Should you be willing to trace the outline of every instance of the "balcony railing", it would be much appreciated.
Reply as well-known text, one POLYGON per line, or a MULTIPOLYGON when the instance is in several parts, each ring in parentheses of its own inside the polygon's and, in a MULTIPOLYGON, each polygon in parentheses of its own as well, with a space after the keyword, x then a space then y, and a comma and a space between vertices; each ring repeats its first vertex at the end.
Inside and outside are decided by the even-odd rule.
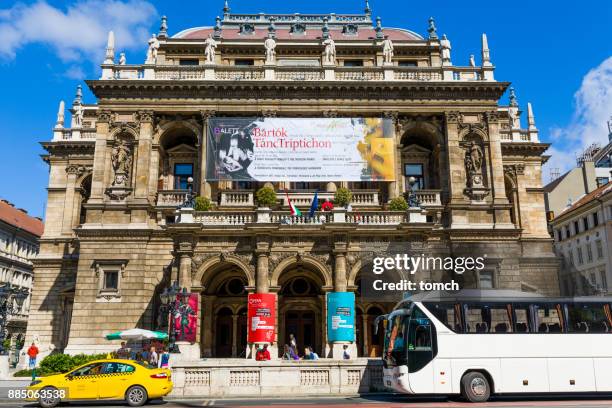
POLYGON ((358 67, 326 66, 305 67, 268 65, 262 66, 236 66, 211 64, 195 66, 157 65, 145 64, 147 65, 114 65, 108 67, 102 79, 111 80, 203 80, 236 81, 244 80, 253 81, 271 80, 276 81, 426 81, 493 81, 493 69, 489 67, 460 67, 456 66, 434 67, 411 67, 389 66, 358 67))
POLYGON ((424 208, 433 207, 437 207, 442 205, 441 200, 441 190, 419 190, 415 192, 417 200, 418 200, 420 207, 424 208))
POLYGON ((333 221, 331 213, 327 212, 316 212, 313 217, 299 216, 292 215, 288 212, 284 211, 275 212, 277 211, 271 213, 270 219, 272 223, 276 223, 288 225, 319 225, 331 222, 333 221))
POLYGON ((163 191, 159 191, 157 197, 157 206, 160 207, 176 208, 185 203, 187 199, 188 192, 185 190, 165 190, 163 191))
POLYGON ((255 213, 249 212, 212 211, 206 212, 196 212, 194 216, 194 221, 202 224, 206 226, 236 226, 256 222, 255 213))
POLYGON ((366 212, 350 212, 346 214, 346 222, 362 225, 397 225, 409 221, 405 212, 385 211, 368 211, 366 212))
POLYGON ((220 195, 220 207, 254 207, 254 193, 251 191, 235 191, 222 191, 220 195))

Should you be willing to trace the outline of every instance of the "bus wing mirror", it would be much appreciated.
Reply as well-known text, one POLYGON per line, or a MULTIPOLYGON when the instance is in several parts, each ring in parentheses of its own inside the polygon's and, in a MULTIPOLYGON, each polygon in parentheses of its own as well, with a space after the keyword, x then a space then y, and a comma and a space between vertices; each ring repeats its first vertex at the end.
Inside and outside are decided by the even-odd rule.
POLYGON ((380 321, 385 320, 388 316, 388 314, 384 314, 386 315, 381 315, 375 318, 374 322, 373 320, 374 330, 374 334, 377 335, 378 333, 378 329, 380 321))

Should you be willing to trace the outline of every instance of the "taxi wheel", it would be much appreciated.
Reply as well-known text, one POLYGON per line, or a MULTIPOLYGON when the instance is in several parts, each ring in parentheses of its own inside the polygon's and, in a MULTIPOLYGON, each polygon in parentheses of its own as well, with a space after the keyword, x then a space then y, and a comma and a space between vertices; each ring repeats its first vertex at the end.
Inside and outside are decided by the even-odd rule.
POLYGON ((56 396, 47 396, 50 395, 57 394, 58 390, 54 387, 45 387, 40 391, 44 391, 48 395, 43 398, 42 396, 38 398, 39 405, 43 408, 52 408, 57 406, 60 402, 60 398, 56 396))
POLYGON ((145 404, 148 398, 146 389, 141 386, 137 385, 129 388, 125 395, 125 399, 127 404, 132 407, 139 407, 145 404))

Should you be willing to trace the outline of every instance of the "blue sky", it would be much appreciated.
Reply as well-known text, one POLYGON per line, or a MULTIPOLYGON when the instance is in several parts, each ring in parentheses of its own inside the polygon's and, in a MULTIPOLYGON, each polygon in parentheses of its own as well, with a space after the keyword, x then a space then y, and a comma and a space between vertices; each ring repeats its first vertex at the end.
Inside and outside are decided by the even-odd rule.
MULTIPOLYGON (((370 0, 373 14, 382 18, 383 26, 407 28, 425 35, 429 16, 435 17, 439 35, 445 33, 452 42, 452 60, 455 65, 467 65, 470 54, 475 54, 479 61, 481 32, 487 32, 493 63, 497 66, 496 79, 513 82, 521 106, 526 110, 527 101, 533 102, 537 125, 543 141, 555 143, 549 153, 553 154, 552 166, 564 169, 572 165, 575 152, 589 142, 607 142, 606 120, 612 113, 612 0, 595 0, 587 2, 539 0, 461 2, 441 0, 437 2, 382 0, 370 0)), ((40 158, 43 151, 38 142, 51 139, 59 99, 72 102, 75 87, 84 79, 99 77, 98 64, 102 61, 107 30, 114 29, 118 49, 126 51, 128 62, 144 62, 147 37, 158 29, 160 15, 168 15, 169 32, 173 34, 190 27, 214 24, 215 16, 221 14, 224 0, 172 1, 120 0, 8 1, 0 2, 0 72, 3 94, 0 104, 0 137, 3 147, 0 151, 0 196, 38 216, 43 216, 49 168, 40 158)), ((317 13, 322 12, 354 13, 363 11, 365 0, 313 0, 307 1, 229 0, 233 12, 317 13)), ((94 102, 93 96, 86 91, 85 102, 94 102)))

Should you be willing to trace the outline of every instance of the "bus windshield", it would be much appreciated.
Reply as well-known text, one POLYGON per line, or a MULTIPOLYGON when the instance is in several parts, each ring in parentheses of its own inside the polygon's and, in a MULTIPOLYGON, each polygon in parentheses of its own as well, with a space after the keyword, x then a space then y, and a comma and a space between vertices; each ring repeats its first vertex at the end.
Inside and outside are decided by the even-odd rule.
POLYGON ((406 354, 406 340, 407 328, 411 307, 406 307, 395 311, 388 316, 385 332, 383 358, 384 366, 391 366, 404 365, 407 363, 406 354))

